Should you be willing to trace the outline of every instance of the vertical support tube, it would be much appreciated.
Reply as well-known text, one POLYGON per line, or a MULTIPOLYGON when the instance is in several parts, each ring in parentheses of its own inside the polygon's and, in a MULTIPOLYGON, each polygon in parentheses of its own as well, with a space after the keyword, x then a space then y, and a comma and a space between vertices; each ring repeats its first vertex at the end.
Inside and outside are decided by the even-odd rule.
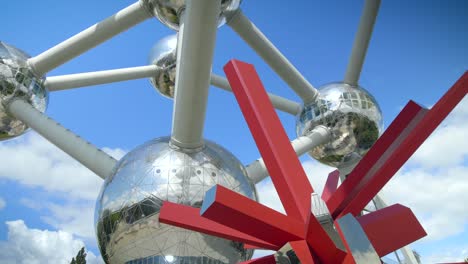
POLYGON ((148 12, 143 3, 144 2, 139 1, 118 12, 112 16, 96 24, 36 56, 29 59, 28 62, 38 76, 41 76, 92 48, 98 45, 116 35, 145 20, 151 16, 150 12, 148 12))
POLYGON ((203 132, 207 100, 211 74, 211 69, 214 52, 217 29, 217 22, 220 11, 221 0, 187 0, 186 9, 182 15, 178 37, 176 78, 171 143, 178 147, 192 149, 203 146, 203 132))
POLYGON ((117 161, 113 158, 91 144, 49 118, 33 107, 28 103, 21 99, 17 99, 6 105, 7 111, 14 117, 23 122, 52 143, 86 167, 104 179, 109 176, 117 161))
POLYGON ((381 0, 366 0, 363 13, 360 22, 358 30, 356 34, 354 42, 350 59, 347 68, 344 80, 344 82, 348 84, 353 86, 357 86, 367 50, 372 33, 373 29, 376 19, 381 0))
POLYGON ((270 41, 253 23, 249 18, 245 16, 240 9, 227 24, 254 50, 296 93, 305 103, 314 102, 319 92, 312 86, 292 64, 270 41))

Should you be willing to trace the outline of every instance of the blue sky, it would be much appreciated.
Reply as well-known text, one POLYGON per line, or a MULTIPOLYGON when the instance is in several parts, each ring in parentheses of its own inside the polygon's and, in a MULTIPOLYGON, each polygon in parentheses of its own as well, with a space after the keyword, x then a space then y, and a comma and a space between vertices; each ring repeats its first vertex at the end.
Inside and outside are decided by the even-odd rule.
MULTIPOLYGON (((380 104, 387 126, 409 99, 430 107, 468 68, 468 4, 464 1, 382 1, 382 3, 362 74, 360 84, 372 93, 380 104)), ((91 228, 94 203, 101 180, 31 132, 15 141, 0 142, 0 247, 9 247, 13 238, 20 238, 33 234, 49 236, 63 232, 74 235, 67 240, 73 248, 83 241, 94 254, 98 255, 91 228), (15 220, 24 220, 24 225, 15 220)), ((398 202, 411 207, 430 233, 429 237, 413 245, 427 262, 456 260, 468 256, 468 207, 460 201, 467 201, 468 186, 464 177, 468 171, 468 145, 463 135, 468 133, 468 103, 466 99, 387 187, 385 194, 391 204, 398 202)), ((364 1, 290 1, 246 1, 242 5, 243 11, 297 67, 314 86, 342 80, 345 70, 364 1)), ((171 129, 172 101, 159 95, 146 79, 51 93, 47 114, 68 128, 100 147, 104 147, 117 157, 152 138, 169 135, 171 129)), ((8 1, 2 4, 0 39, 21 49, 32 55, 36 55, 134 2, 130 0, 74 1, 45 0, 41 1, 8 1)), ((47 76, 146 65, 149 52, 154 43, 173 32, 154 18, 131 29, 49 73, 47 76)), ((260 156, 232 94, 212 87, 210 91, 204 136, 227 148, 246 164, 260 156)), ((223 75, 222 66, 230 59, 234 58, 255 64, 267 91, 298 101, 297 97, 277 75, 226 25, 218 30, 213 71, 223 75)), ((318 164, 307 157, 301 158, 313 182, 320 186, 330 168, 318 164)), ((260 196, 265 203, 273 207, 278 206, 271 189, 271 183, 265 181, 259 186, 260 196)), ((287 114, 278 113, 290 138, 295 138, 295 118, 287 114)))

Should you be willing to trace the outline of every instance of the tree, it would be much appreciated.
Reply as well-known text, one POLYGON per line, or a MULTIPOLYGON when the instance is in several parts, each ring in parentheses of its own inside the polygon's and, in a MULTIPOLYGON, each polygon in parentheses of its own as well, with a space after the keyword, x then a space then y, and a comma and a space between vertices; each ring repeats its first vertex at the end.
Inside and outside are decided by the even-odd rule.
POLYGON ((82 247, 77 254, 76 257, 73 258, 70 264, 86 264, 86 255, 87 255, 85 251, 85 247, 82 247))

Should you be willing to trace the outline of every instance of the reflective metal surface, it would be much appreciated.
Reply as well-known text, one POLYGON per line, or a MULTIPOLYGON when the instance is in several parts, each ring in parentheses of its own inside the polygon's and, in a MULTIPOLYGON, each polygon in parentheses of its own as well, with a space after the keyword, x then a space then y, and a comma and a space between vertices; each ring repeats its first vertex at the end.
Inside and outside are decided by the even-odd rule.
POLYGON ((275 260, 277 264, 299 264, 301 263, 295 252, 289 243, 285 245, 279 250, 275 253, 275 260))
POLYGON ((42 84, 42 79, 37 79, 26 62, 29 57, 26 53, 12 46, 0 41, 0 141, 9 139, 23 134, 28 128, 24 123, 8 115, 5 109, 5 105, 11 100, 15 98, 21 98, 29 102, 39 111, 44 112, 46 109, 48 101, 48 93, 42 84))
POLYGON ((383 122, 381 110, 374 97, 361 87, 353 87, 347 84, 341 83, 332 83, 324 86, 319 89, 320 95, 317 101, 304 106, 301 112, 297 117, 296 128, 296 132, 298 136, 306 135, 318 125, 324 125, 330 129, 332 139, 328 143, 318 146, 308 153, 312 157, 325 164, 335 167, 347 166, 351 163, 355 162, 356 157, 362 157, 376 141, 383 130, 383 122))
MULTIPOLYGON (((172 29, 177 30, 179 29, 180 16, 185 7, 185 0, 141 0, 150 12, 160 20, 164 24, 172 29)), ((226 23, 235 13, 238 10, 242 0, 221 0, 221 12, 219 17, 218 24, 220 26, 226 23)))
POLYGON ((149 63, 157 66, 156 75, 152 78, 150 78, 151 83, 156 89, 159 92, 164 96, 171 98, 173 98, 175 90, 176 67, 177 55, 176 56, 177 46, 177 33, 166 37, 162 39, 155 44, 151 50, 149 58, 149 63))
POLYGON ((348 214, 336 220, 349 248, 356 264, 381 263, 380 258, 372 245, 363 229, 355 217, 350 214, 348 214))
POLYGON ((95 224, 99 246, 104 260, 108 263, 138 263, 150 260, 154 263, 186 263, 236 263, 251 258, 252 250, 244 250, 243 244, 159 223, 159 212, 163 201, 169 201, 201 208, 205 192, 213 186, 219 184, 253 199, 257 199, 255 187, 247 177, 244 166, 229 152, 213 142, 205 141, 205 147, 198 151, 186 153, 169 145, 170 137, 164 137, 149 142, 133 150, 120 160, 114 169, 113 174, 105 180, 97 201, 95 215, 95 224))

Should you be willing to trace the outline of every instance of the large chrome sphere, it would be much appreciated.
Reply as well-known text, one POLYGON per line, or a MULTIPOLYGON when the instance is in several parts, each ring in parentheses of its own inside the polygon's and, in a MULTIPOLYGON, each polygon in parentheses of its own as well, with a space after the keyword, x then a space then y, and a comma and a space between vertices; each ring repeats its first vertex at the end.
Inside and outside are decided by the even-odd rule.
POLYGON ((150 53, 149 59, 149 63, 157 66, 157 70, 155 76, 150 79, 151 83, 156 89, 159 92, 164 96, 171 98, 175 97, 174 96, 175 88, 176 66, 177 57, 176 53, 177 49, 177 33, 164 38, 157 42, 153 47, 150 53))
POLYGON ((329 128, 333 138, 327 143, 317 147, 308 153, 312 157, 325 164, 335 167, 348 166, 350 162, 355 162, 355 157, 362 157, 376 141, 383 130, 383 122, 381 110, 374 97, 361 87, 353 87, 344 83, 332 83, 324 86, 319 89, 320 95, 317 101, 303 106, 301 113, 297 116, 296 131, 298 136, 307 135, 316 125, 323 125, 329 128))
POLYGON ((26 62, 29 57, 26 53, 5 43, 0 41, 0 141, 12 138, 23 134, 28 128, 25 124, 9 115, 5 109, 7 103, 16 98, 21 98, 29 102, 39 111, 44 112, 47 106, 48 100, 48 93, 42 84, 43 80, 36 77, 26 62))
POLYGON ((213 186, 219 184, 255 200, 257 197, 254 185, 246 176, 246 169, 231 153, 213 142, 206 141, 204 148, 194 152, 188 152, 171 146, 169 136, 148 142, 132 151, 119 161, 110 177, 106 178, 97 201, 95 215, 95 225, 101 254, 107 263, 130 263, 134 260, 145 263, 236 263, 251 258, 252 251, 243 249, 243 244, 159 223, 159 211, 164 200, 199 208, 202 204, 205 192, 213 186))
MULTIPOLYGON (((186 8, 185 0, 142 0, 145 5, 150 11, 153 15, 157 17, 161 22, 172 29, 177 30, 179 29, 179 25, 181 12, 186 8)), ((221 12, 218 21, 218 25, 220 26, 226 23, 235 13, 239 8, 241 0, 221 0, 221 12)))

